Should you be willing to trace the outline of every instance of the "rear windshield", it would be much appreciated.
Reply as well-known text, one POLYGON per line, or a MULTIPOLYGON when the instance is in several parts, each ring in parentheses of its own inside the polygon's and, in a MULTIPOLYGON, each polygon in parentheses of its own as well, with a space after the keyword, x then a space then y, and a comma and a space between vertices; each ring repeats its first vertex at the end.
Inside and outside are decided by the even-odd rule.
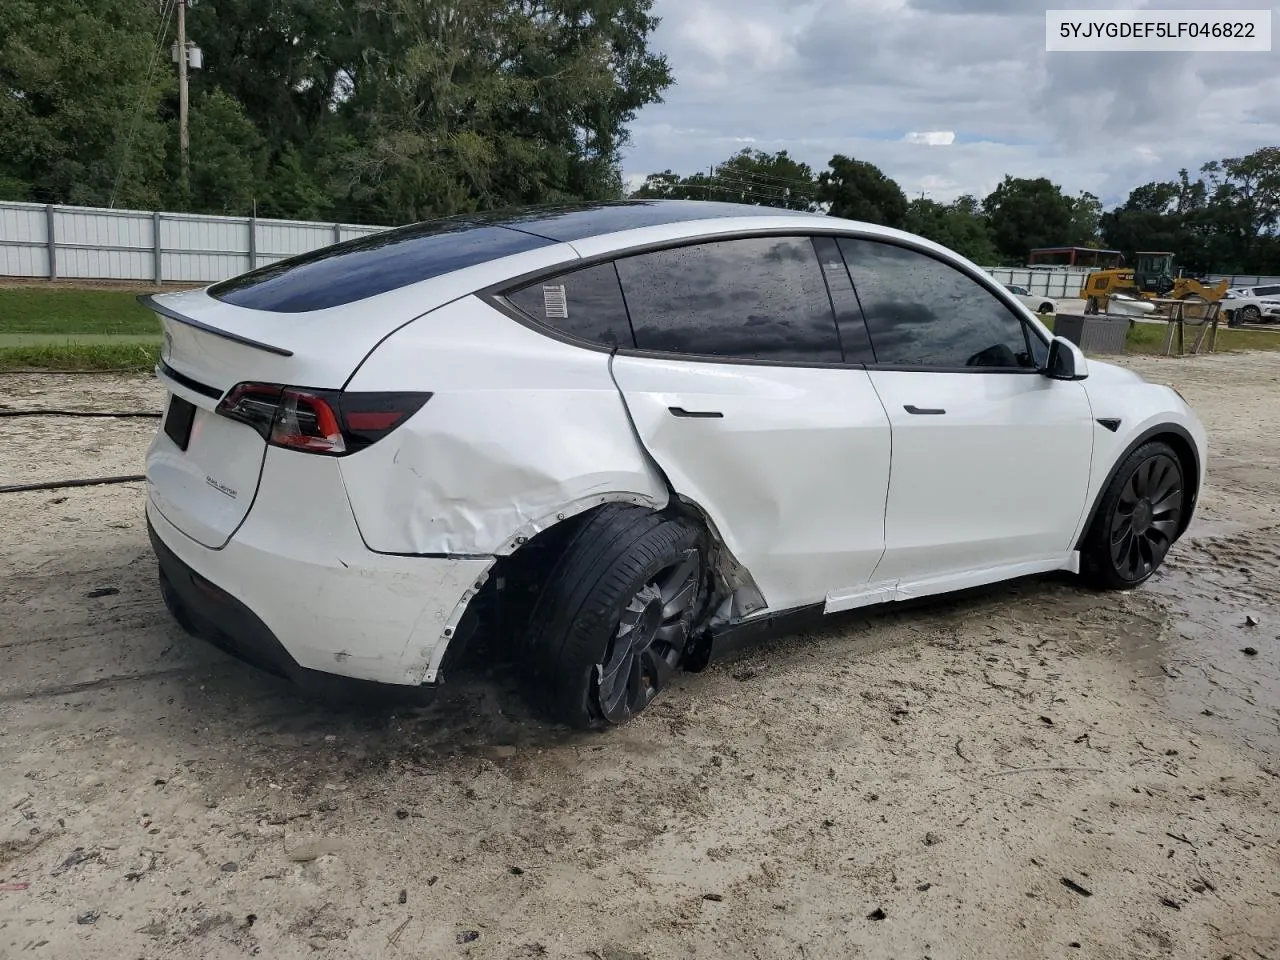
POLYGON ((370 235, 287 259, 212 286, 209 295, 237 306, 263 311, 290 313, 315 311, 350 303, 481 263, 554 244, 549 239, 496 226, 478 226, 461 220, 437 220, 370 235))

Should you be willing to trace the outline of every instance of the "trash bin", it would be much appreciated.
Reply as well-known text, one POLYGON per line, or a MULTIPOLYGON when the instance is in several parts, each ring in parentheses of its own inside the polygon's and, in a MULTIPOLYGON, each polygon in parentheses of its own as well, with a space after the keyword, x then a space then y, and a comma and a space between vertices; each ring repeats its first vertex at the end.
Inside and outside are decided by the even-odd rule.
POLYGON ((1054 333, 1077 345, 1085 354, 1124 354, 1126 338, 1131 322, 1128 317, 1109 317, 1102 315, 1083 315, 1057 314, 1054 320, 1054 333))

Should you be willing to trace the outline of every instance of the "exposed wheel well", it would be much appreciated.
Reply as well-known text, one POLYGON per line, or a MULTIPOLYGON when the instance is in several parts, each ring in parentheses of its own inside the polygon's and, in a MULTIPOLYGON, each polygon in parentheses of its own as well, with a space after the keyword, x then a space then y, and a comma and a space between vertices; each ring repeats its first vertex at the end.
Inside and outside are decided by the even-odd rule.
POLYGON ((1191 508, 1198 500, 1199 468, 1198 459, 1190 441, 1181 433, 1168 432, 1156 434, 1148 440, 1164 441, 1173 449, 1179 460, 1188 494, 1186 501, 1188 508, 1184 510, 1180 521, 1179 536, 1184 532, 1190 522, 1193 511, 1191 508))
POLYGON ((1198 496, 1199 474, 1199 462, 1192 441, 1182 428, 1172 425, 1165 425, 1148 430, 1127 446, 1115 460, 1106 478, 1100 486, 1076 545, 1076 549, 1080 549, 1093 524, 1102 500, 1118 469, 1133 451, 1150 442, 1163 442, 1168 444, 1178 458, 1188 493, 1187 508, 1183 512, 1178 534, 1182 535, 1190 522, 1198 496))
MULTIPOLYGON (((447 649, 441 669, 456 669, 462 662, 475 660, 485 654, 505 656, 515 653, 514 646, 524 634, 546 577, 554 570, 577 533, 594 515, 617 504, 608 501, 558 522, 532 537, 514 552, 497 559, 484 585, 471 601, 447 649)), ((673 498, 665 509, 656 512, 682 516, 707 529, 699 512, 673 498)))

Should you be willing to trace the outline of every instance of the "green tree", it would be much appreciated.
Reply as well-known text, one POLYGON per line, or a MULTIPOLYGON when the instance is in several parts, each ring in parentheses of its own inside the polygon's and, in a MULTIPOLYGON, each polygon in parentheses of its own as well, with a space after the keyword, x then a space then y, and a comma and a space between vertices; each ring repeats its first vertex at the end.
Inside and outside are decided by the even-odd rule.
POLYGON ((819 198, 828 205, 829 215, 900 228, 905 220, 908 204, 905 195, 897 183, 888 177, 876 165, 837 154, 830 162, 829 169, 819 176, 819 198))
POLYGON ((1088 192, 1082 192, 1070 201, 1071 223, 1068 239, 1068 245, 1077 246, 1096 246, 1100 238, 1101 222, 1103 207, 1098 197, 1088 192))
POLYGON ((908 206, 903 228, 949 248, 981 266, 994 265, 999 258, 991 239, 989 229, 976 198, 966 195, 947 205, 922 198, 911 201, 908 206))
POLYGON ((1181 170, 1178 181, 1151 182, 1133 189, 1125 203, 1101 216, 1101 230, 1104 243, 1110 248, 1120 250, 1131 264, 1139 251, 1168 251, 1174 253, 1177 265, 1196 270, 1209 270, 1212 264, 1202 236, 1204 228, 1205 188, 1203 182, 1190 180, 1186 170, 1181 170))
POLYGON ((1061 188, 1046 178, 1026 179, 1007 176, 983 201, 983 209, 989 220, 993 239, 999 253, 1007 262, 1024 263, 1028 253, 1033 248, 1065 245, 1071 243, 1073 228, 1073 201, 1062 193, 1061 188))
POLYGON ((91 4, 69 0, 6 0, 0 4, 0 189, 2 198, 94 205, 154 206, 162 194, 166 136, 159 114, 161 100, 174 81, 159 63, 153 67, 158 18, 153 5, 132 0, 98 0, 91 4))
POLYGON ((1201 172, 1205 174, 1207 199, 1200 220, 1206 245, 1212 258, 1222 265, 1223 272, 1250 272, 1257 264, 1257 252, 1262 238, 1274 235, 1280 216, 1280 147, 1264 147, 1244 157, 1223 159, 1205 164, 1201 172))
POLYGON ((347 149, 330 185, 339 207, 393 221, 485 208, 569 199, 617 197, 621 190, 618 159, 628 137, 626 127, 640 106, 657 101, 672 79, 665 58, 648 51, 647 38, 658 23, 649 13, 652 0, 436 0, 366 0, 357 32, 366 48, 338 114, 346 121, 347 149))
POLYGON ((816 210, 818 201, 817 183, 812 169, 806 164, 795 160, 784 150, 774 154, 756 150, 744 149, 706 173, 683 177, 669 170, 649 175, 643 185, 630 195, 636 198, 689 199, 736 202, 798 210, 816 210))
MULTIPOLYGON (((190 120, 190 196, 183 197, 175 192, 175 198, 182 207, 193 211, 227 215, 245 215, 252 212, 265 163, 264 141, 254 124, 246 117, 240 104, 222 90, 202 93, 192 105, 190 120)), ((178 183, 176 168, 172 182, 178 183)))

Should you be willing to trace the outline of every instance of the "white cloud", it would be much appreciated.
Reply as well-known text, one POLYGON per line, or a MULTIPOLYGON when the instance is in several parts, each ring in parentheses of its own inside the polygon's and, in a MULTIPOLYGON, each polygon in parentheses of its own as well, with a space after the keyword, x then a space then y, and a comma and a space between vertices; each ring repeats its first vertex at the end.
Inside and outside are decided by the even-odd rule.
MULTIPOLYGON (((1132 187, 1156 179, 1174 179, 1182 166, 1194 174, 1203 162, 1280 143, 1280 49, 1270 55, 1045 53, 1044 9, 1063 5, 1057 0, 655 0, 653 12, 663 19, 652 45, 668 55, 677 83, 659 104, 642 109, 634 124, 624 170, 639 175, 668 168, 689 174, 723 160, 748 143, 761 150, 784 150, 821 171, 836 152, 876 163, 911 196, 926 190, 934 200, 989 192, 1005 176, 1047 176, 1072 193, 1088 189, 1109 204, 1123 200, 1132 187)), ((1160 0, 1159 8, 1233 8, 1240 0, 1160 0)), ((1073 0, 1073 8, 1114 8, 1116 0, 1073 0)))
POLYGON ((907 133, 903 139, 907 143, 935 146, 949 146, 954 143, 956 135, 954 131, 933 131, 917 132, 913 131, 907 133))

